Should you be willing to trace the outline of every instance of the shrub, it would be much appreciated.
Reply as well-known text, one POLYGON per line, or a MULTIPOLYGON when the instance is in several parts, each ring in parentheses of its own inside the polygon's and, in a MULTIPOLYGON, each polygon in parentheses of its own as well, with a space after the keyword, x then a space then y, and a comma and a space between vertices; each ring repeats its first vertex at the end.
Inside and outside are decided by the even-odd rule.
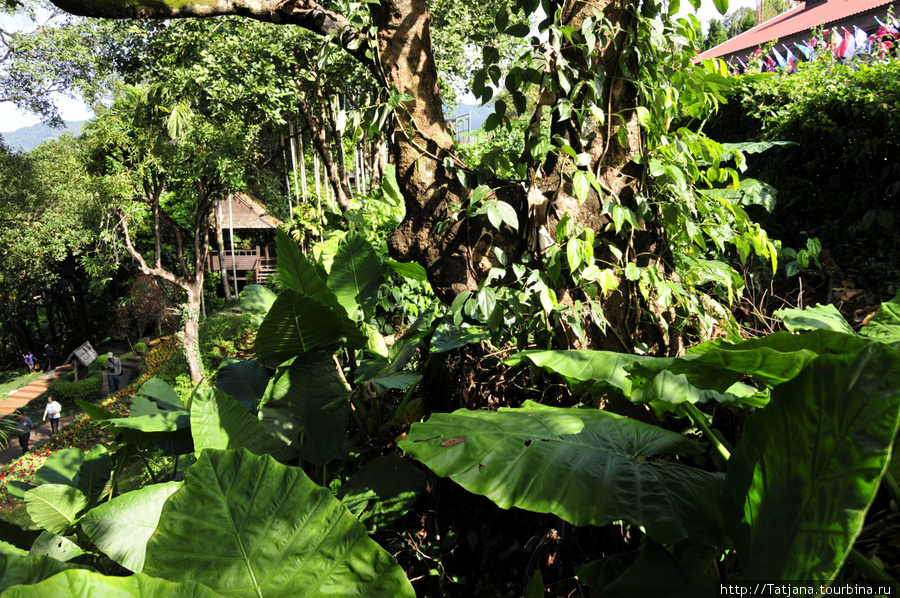
POLYGON ((199 340, 200 352, 204 367, 208 371, 215 370, 224 357, 235 356, 238 352, 251 349, 249 339, 252 329, 249 315, 219 315, 207 319, 200 323, 199 340))
POLYGON ((53 383, 50 389, 50 394, 54 396, 59 403, 65 407, 76 408, 76 401, 82 401, 95 402, 102 393, 102 379, 99 375, 76 382, 61 380, 53 383))
POLYGON ((135 344, 133 348, 134 348, 135 353, 142 354, 146 353, 147 349, 147 345, 144 343, 140 342, 135 344))

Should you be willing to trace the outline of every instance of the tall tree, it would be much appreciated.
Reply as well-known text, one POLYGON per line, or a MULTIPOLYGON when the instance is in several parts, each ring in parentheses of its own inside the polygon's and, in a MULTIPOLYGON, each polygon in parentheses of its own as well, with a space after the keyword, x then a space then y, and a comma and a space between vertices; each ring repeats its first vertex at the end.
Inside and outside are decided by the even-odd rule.
POLYGON ((244 166, 253 150, 253 129, 248 130, 237 120, 214 120, 191 111, 186 104, 172 102, 162 88, 134 87, 125 90, 109 109, 101 110, 87 128, 86 139, 96 169, 105 176, 107 197, 119 197, 110 207, 124 247, 144 274, 162 279, 182 289, 186 298, 182 312, 185 351, 192 381, 199 382, 203 377, 197 342, 200 309, 215 201, 242 183, 244 166), (151 238, 150 243, 142 243, 145 232, 151 238))
MULTIPOLYGON (((55 0, 58 6, 73 13, 101 17, 189 18, 234 14, 274 23, 299 26, 330 39, 368 69, 385 93, 392 126, 390 154, 406 204, 406 217, 388 243, 395 256, 422 263, 437 294, 448 302, 464 291, 475 291, 497 263, 496 249, 513 260, 526 253, 539 255, 555 242, 566 243, 567 234, 557 234, 557 225, 564 219, 610 248, 601 258, 616 265, 617 284, 604 287, 603 309, 607 325, 592 330, 588 344, 632 351, 642 308, 658 315, 656 329, 647 328, 647 344, 661 351, 678 351, 678 343, 668 343, 672 314, 652 304, 656 291, 638 290, 656 283, 626 275, 626 271, 655 271, 664 295, 672 259, 662 227, 661 205, 646 203, 643 126, 651 124, 642 102, 659 99, 666 78, 689 78, 664 62, 668 47, 653 18, 659 14, 660 4, 654 0, 602 0, 592 3, 525 0, 511 5, 515 13, 535 14, 540 3, 547 18, 539 25, 550 37, 545 43, 534 40, 530 55, 504 75, 498 43, 490 37, 473 35, 473 42, 481 44, 483 68, 472 83, 474 93, 489 100, 496 85, 512 90, 516 111, 531 118, 517 180, 502 180, 467 170, 459 157, 445 120, 433 45, 432 22, 425 0, 385 0, 369 4, 369 19, 351 19, 311 0, 263 2, 256 0, 233 0, 214 4, 170 1, 109 3, 92 0, 55 0), (539 87, 538 106, 526 106, 524 89, 539 87), (514 227, 519 222, 534 232, 530 246, 514 227)), ((554 294, 575 312, 583 293, 578 282, 551 276, 554 294)), ((529 26, 514 22, 505 6, 494 17, 495 36, 528 37, 529 26)), ((658 110, 657 130, 666 132, 673 108, 671 92, 658 110)), ((506 125, 506 105, 499 102, 492 126, 506 125)), ((543 266, 551 272, 560 262, 548 258, 543 266)), ((664 20, 669 33, 684 27, 664 20)), ((727 7, 726 0, 715 0, 721 11, 727 7)), ((688 62, 677 62, 677 69, 689 69, 688 62)), ((579 265, 572 259, 568 269, 575 271, 579 265)))

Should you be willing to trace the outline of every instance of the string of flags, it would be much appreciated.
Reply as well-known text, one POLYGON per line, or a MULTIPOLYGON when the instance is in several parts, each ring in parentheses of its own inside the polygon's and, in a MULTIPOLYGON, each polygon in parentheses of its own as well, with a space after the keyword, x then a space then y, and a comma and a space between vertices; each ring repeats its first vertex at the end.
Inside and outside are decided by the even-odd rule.
MULTIPOLYGON (((830 52, 834 58, 847 61, 856 56, 864 55, 884 57, 897 45, 900 38, 900 21, 892 14, 888 12, 883 23, 877 16, 875 19, 879 26, 874 34, 868 35, 865 31, 854 25, 852 32, 844 27, 840 33, 837 28, 823 31, 821 39, 814 37, 803 43, 794 44, 805 60, 811 61, 821 52, 830 52)), ((777 72, 792 73, 796 68, 799 59, 787 45, 781 44, 784 54, 774 44, 769 54, 759 47, 748 59, 750 66, 739 57, 735 57, 741 68, 731 65, 736 73, 745 73, 758 63, 761 72, 777 72)))

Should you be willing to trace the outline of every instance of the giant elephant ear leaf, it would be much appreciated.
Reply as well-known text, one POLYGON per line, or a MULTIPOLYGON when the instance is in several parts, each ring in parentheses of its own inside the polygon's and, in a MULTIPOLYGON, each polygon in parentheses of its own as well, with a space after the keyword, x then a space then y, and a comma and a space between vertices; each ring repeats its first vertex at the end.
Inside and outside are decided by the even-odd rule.
POLYGON ((117 563, 136 573, 141 572, 144 564, 146 545, 157 525, 163 505, 168 498, 182 486, 182 482, 171 482, 162 484, 154 484, 119 496, 89 511, 82 519, 80 523, 82 529, 96 546, 117 563))
POLYGON ((320 355, 307 359, 294 358, 279 366, 267 390, 260 407, 261 420, 266 429, 295 455, 313 464, 322 465, 345 454, 344 446, 347 442, 347 428, 349 417, 347 402, 349 390, 329 356, 320 355))
POLYGON ((242 313, 250 316, 250 323, 252 327, 258 329, 267 313, 276 300, 277 295, 265 286, 259 285, 247 285, 242 289, 240 297, 242 313))
POLYGON ((239 402, 223 392, 205 387, 200 387, 195 394, 191 412, 191 430, 196 451, 211 448, 222 450, 233 448, 246 448, 257 454, 279 454, 283 449, 282 443, 266 430, 263 424, 239 402))
POLYGON ((278 297, 260 327, 254 348, 258 357, 273 360, 280 363, 296 356, 320 349, 334 349, 346 340, 343 317, 331 308, 311 297, 292 290, 285 290, 278 297))
POLYGON ((824 329, 847 334, 854 334, 852 327, 833 305, 827 304, 799 309, 795 308, 776 310, 773 315, 781 319, 789 331, 824 329))
POLYGON ((105 576, 101 574, 84 570, 68 570, 33 585, 21 585, 10 589, 2 595, 11 598, 39 598, 50 596, 57 598, 82 598, 86 596, 126 596, 132 598, 156 598, 162 596, 169 598, 220 598, 222 595, 194 581, 173 582, 140 574, 123 577, 105 576))
POLYGON ((88 505, 88 499, 82 492, 75 487, 63 484, 44 484, 25 493, 25 501, 28 513, 33 522, 41 528, 53 533, 59 533, 66 529, 74 522, 78 514, 88 505))
POLYGON ((351 231, 340 242, 329 274, 327 283, 351 319, 357 320, 372 309, 377 301, 377 293, 383 281, 380 261, 375 251, 365 238, 359 232, 351 231))
POLYGON ((264 394, 272 372, 256 360, 239 360, 231 358, 225 358, 216 373, 216 388, 230 395, 254 413, 264 394))
POLYGON ((279 228, 276 232, 276 239, 278 255, 278 273, 284 287, 312 297, 331 308, 339 304, 332 290, 328 288, 324 279, 315 266, 302 252, 298 244, 279 228))
MULTIPOLYGON (((0 559, 0 594, 7 596, 6 591, 13 586, 21 585, 26 586, 40 582, 61 572, 71 569, 88 568, 80 565, 65 563, 49 556, 12 556, 2 555, 0 559)), ((41 594, 31 594, 37 597, 41 594)), ((46 596, 55 594, 42 594, 46 596)))
POLYGON ((361 596, 414 597, 414 592, 404 573, 390 555, 367 536, 364 526, 325 489, 313 483, 301 469, 280 464, 267 455, 259 457, 242 449, 221 452, 206 450, 185 475, 184 486, 166 502, 156 530, 148 544, 144 573, 176 581, 192 580, 233 596, 259 597, 330 596, 345 598, 361 596))
POLYGON ((575 525, 603 525, 619 520, 644 527, 647 534, 661 542, 674 542, 690 536, 713 542, 719 539, 716 519, 718 496, 722 480, 720 475, 653 458, 658 455, 691 455, 703 452, 698 444, 674 432, 599 410, 543 407, 529 402, 524 409, 502 409, 497 412, 459 410, 451 414, 434 414, 427 422, 414 424, 400 446, 439 475, 449 477, 471 492, 486 496, 503 508, 517 507, 533 511, 554 514, 575 525))
POLYGON ((900 292, 892 301, 882 303, 877 312, 867 324, 860 329, 859 334, 863 337, 880 342, 893 344, 900 343, 900 292))
POLYGON ((890 449, 900 418, 900 353, 875 342, 856 355, 822 355, 805 367, 799 376, 773 390, 770 406, 753 414, 745 426, 742 439, 729 462, 725 494, 731 513, 728 522, 746 579, 795 580, 823 581, 833 579, 861 530, 866 515, 887 465, 890 449))

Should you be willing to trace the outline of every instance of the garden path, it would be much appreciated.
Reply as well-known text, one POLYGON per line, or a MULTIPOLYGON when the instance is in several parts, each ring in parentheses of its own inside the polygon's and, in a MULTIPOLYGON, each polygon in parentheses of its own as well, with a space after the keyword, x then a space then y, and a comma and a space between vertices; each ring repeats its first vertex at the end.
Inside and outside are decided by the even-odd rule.
MULTIPOLYGON (((55 379, 71 372, 72 366, 68 365, 56 368, 54 377, 42 376, 0 401, 0 417, 10 414, 26 404, 40 394, 46 391, 50 383, 55 379)), ((30 445, 32 449, 46 442, 51 439, 50 424, 39 421, 34 422, 36 426, 32 431, 30 445)), ((13 437, 6 448, 0 450, 0 466, 6 465, 22 456, 17 438, 13 437)), ((131 357, 123 361, 123 371, 120 377, 120 388, 126 388, 130 382, 130 373, 140 359, 139 357, 131 357)), ((60 418, 60 431, 71 423, 80 411, 60 418)), ((107 376, 103 375, 102 397, 108 395, 107 376)))

